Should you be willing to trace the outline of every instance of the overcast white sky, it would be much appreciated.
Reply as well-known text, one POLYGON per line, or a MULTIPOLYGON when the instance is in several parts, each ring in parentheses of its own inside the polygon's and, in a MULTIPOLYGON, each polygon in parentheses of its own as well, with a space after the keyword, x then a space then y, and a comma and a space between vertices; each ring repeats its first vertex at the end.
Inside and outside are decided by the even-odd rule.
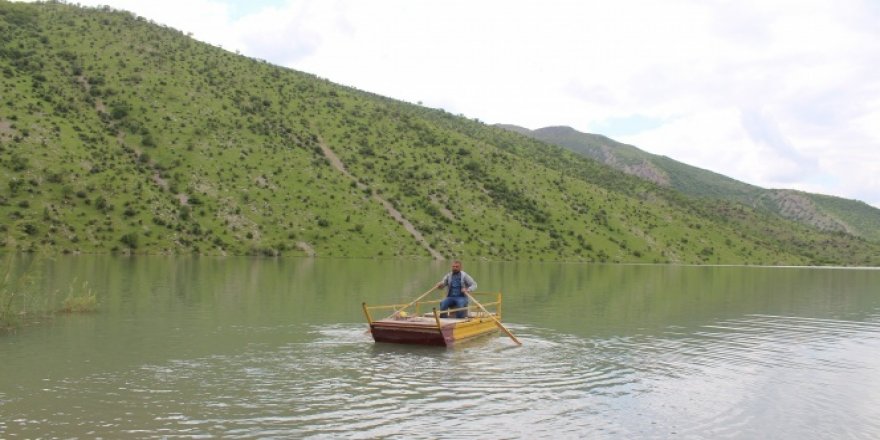
POLYGON ((599 133, 655 153, 765 187, 798 189, 858 199, 880 206, 880 0, 581 0, 503 0, 359 0, 78 0, 83 5, 105 5, 128 10, 230 50, 317 75, 345 85, 479 119, 488 123, 510 123, 533 129, 553 125, 567 125, 584 132, 599 133))

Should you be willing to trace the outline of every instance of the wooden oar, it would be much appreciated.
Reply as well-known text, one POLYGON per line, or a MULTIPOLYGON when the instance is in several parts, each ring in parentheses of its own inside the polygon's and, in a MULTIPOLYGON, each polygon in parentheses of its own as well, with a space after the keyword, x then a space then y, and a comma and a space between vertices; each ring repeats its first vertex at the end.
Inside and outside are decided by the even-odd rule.
POLYGON ((468 298, 469 298, 485 313, 494 320, 495 324, 507 334, 517 345, 523 345, 502 323, 481 304, 469 293, 465 292, 468 298))
POLYGON ((393 317, 399 313, 401 311, 405 310, 432 292, 438 287, 434 286, 433 287, 408 304, 401 308, 396 310, 390 315, 386 318, 384 319, 389 319, 393 317))

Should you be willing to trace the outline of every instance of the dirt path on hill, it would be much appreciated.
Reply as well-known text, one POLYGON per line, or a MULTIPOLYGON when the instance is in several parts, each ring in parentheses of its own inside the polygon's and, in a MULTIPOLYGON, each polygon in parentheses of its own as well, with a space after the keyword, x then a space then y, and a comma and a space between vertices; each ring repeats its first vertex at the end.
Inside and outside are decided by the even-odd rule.
MULTIPOLYGON (((445 257, 430 246, 430 245, 424 237, 390 202, 371 190, 372 198, 377 201, 385 208, 389 215, 399 223, 413 236, 416 241, 430 253, 435 260, 441 260, 445 257)), ((333 167, 350 179, 356 183, 358 189, 363 190, 368 189, 368 186, 360 182, 356 177, 349 173, 342 162, 336 154, 319 138, 319 145, 324 155, 330 162, 333 167)))

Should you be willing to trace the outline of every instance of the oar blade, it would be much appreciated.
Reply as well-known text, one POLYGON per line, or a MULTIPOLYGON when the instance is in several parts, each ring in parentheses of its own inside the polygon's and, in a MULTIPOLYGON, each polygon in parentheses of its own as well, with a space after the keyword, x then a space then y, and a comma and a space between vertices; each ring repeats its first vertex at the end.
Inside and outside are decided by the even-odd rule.
POLYGON ((522 344, 502 323, 481 304, 469 293, 465 294, 485 313, 492 318, 496 325, 502 330, 517 344, 521 346, 522 344))

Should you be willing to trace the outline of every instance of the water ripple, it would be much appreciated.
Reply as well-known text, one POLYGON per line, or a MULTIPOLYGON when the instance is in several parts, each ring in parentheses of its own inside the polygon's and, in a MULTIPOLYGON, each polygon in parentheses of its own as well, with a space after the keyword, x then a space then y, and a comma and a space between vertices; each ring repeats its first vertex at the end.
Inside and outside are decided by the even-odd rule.
POLYGON ((538 327, 510 326, 525 344, 517 349, 503 336, 481 338, 452 349, 374 344, 361 325, 307 326, 284 329, 307 337, 290 342, 252 342, 235 352, 149 363, 133 368, 47 383, 44 393, 67 403, 65 412, 38 420, 12 416, 0 426, 0 432, 46 432, 49 425, 58 435, 91 437, 129 435, 139 437, 301 437, 510 438, 533 437, 576 438, 755 438, 767 432, 784 432, 806 438, 837 437, 880 433, 880 384, 880 323, 763 315, 749 315, 690 328, 671 327, 661 332, 585 338, 538 327), (863 403, 840 407, 839 402, 852 399, 863 403), (835 422, 816 418, 812 414, 824 414, 835 422))

